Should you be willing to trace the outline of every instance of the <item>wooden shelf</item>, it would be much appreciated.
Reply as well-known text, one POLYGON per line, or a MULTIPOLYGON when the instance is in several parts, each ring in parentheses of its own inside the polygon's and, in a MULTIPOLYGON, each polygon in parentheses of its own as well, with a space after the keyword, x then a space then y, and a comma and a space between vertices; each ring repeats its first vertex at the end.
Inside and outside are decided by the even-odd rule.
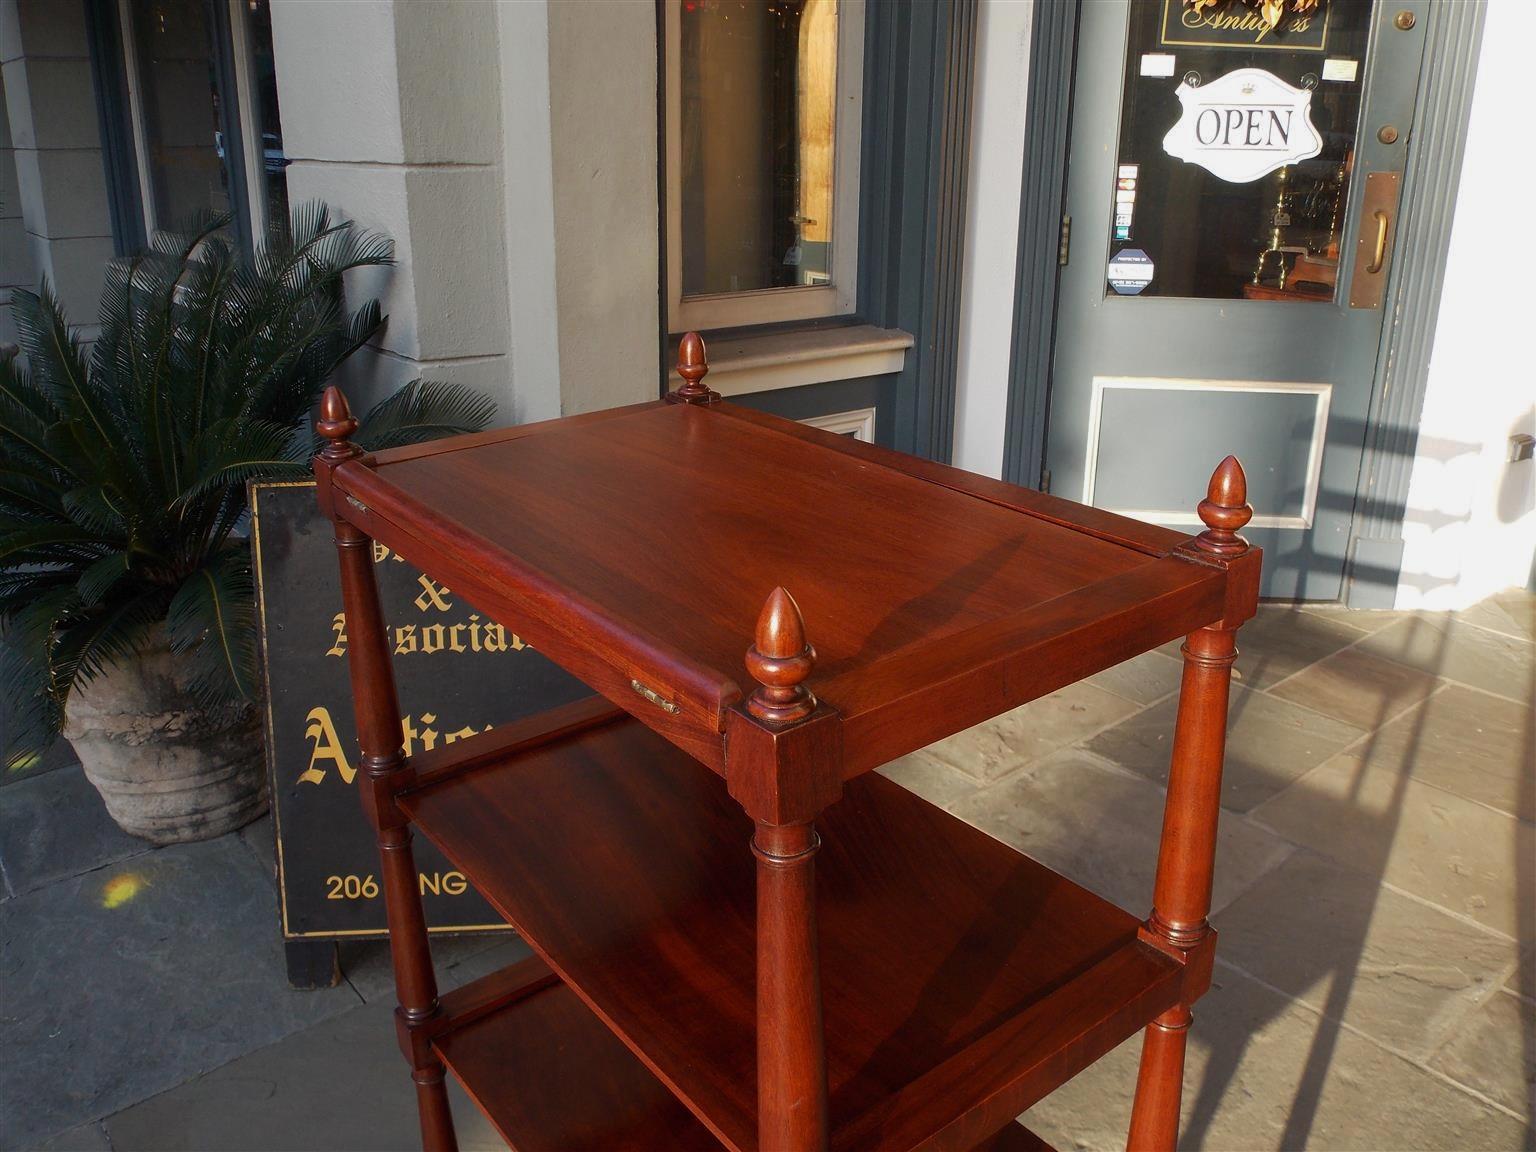
MULTIPOLYGON (((719 779, 634 720, 593 716, 586 725, 564 723, 562 736, 521 748, 494 732, 459 744, 460 765, 440 764, 397 800, 418 829, 444 850, 569 987, 519 999, 506 1013, 542 1014, 522 1032, 496 1014, 438 1041, 443 1055, 516 1147, 519 1124, 538 1126, 519 1071, 566 1044, 602 1063, 604 1082, 623 1083, 628 1100, 551 1103, 547 1124, 566 1114, 679 1134, 654 1146, 691 1148, 692 1130, 599 1037, 570 1000, 572 991, 729 1149, 757 1149, 754 883, 750 822, 719 779), (506 1102, 483 1095, 494 1084, 505 1085, 506 1102)), ((1138 936, 1138 920, 876 774, 848 781, 844 797, 821 814, 816 876, 832 1148, 911 1148, 936 1138, 951 1148, 980 1146, 1028 1106, 1179 1000, 1184 968, 1138 936)), ((1007 1133, 999 1149, 1027 1137, 1007 1133)))
POLYGON ((742 651, 768 593, 781 584, 797 599, 817 655, 814 691, 840 717, 842 772, 851 777, 1221 618, 1226 608, 1227 572, 1175 554, 1187 536, 723 403, 708 406, 654 403, 480 434, 345 461, 330 476, 346 519, 442 581, 571 672, 723 775, 725 714, 744 697, 742 651))
POLYGON ((349 440, 358 425, 335 387, 320 403, 317 497, 336 530, 361 757, 357 788, 379 844, 404 1047, 416 1086, 424 1145, 433 1152, 456 1146, 443 1078, 451 1066, 515 1146, 690 1147, 713 1140, 735 1152, 1040 1151, 1014 1117, 1145 1025, 1129 1144, 1172 1152, 1191 1004, 1209 987, 1216 935, 1207 922, 1235 630, 1256 611, 1261 556, 1237 534, 1252 517, 1240 463, 1222 459, 1196 509, 1204 530, 1190 537, 726 404, 707 387, 703 341, 689 333, 679 343, 680 388, 663 401, 370 454, 349 440), (1183 635, 1187 637, 1157 877, 1142 921, 875 774, 883 763, 1183 635), (370 541, 380 542, 522 637, 601 697, 406 760, 370 541), (438 999, 410 840, 412 823, 444 851, 547 963, 438 999), (589 1084, 558 1071, 568 1053, 597 1071, 589 1084))
MULTIPOLYGON (((722 1145, 538 958, 533 958, 464 986, 442 997, 442 1017, 432 1047, 511 1148, 534 1152, 720 1152, 722 1145)), ((972 1152, 1052 1152, 1048 1145, 1021 1125, 1014 1123, 975 1146, 972 1152)))
POLYGON ((534 959, 465 986, 443 997, 444 1031, 433 1040, 433 1048, 512 1148, 533 1150, 582 1149, 592 1152, 719 1151, 719 1143, 540 960, 534 959))

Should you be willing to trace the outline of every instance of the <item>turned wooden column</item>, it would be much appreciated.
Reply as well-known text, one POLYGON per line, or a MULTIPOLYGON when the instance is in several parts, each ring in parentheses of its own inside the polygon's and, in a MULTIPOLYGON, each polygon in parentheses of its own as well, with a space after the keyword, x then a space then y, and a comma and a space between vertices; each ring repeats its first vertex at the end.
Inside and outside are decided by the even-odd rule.
MULTIPOLYGON (((1177 1142, 1186 1041, 1192 1020, 1191 1004, 1208 982, 1215 936, 1206 918, 1210 908, 1226 732, 1231 669, 1237 654, 1235 641, 1237 622, 1224 620, 1190 634, 1183 647, 1184 664, 1151 915, 1144 924, 1143 936, 1185 960, 1188 976, 1183 1000, 1160 1016, 1146 1030, 1128 1142, 1131 1152, 1170 1152, 1177 1142)), ((1207 529, 1192 543, 1192 557, 1226 565, 1248 553, 1248 545, 1237 533, 1253 515, 1246 501, 1246 480, 1239 462, 1229 455, 1218 467, 1198 511, 1207 529)))
POLYGON ((813 819, 841 793, 839 717, 819 703, 805 683, 816 660, 797 605, 784 588, 776 588, 765 603, 745 663, 758 686, 727 720, 727 780, 731 791, 755 822, 752 850, 756 861, 756 948, 759 1147, 765 1152, 814 1152, 828 1147, 827 1086, 816 919, 814 858, 820 843, 813 819))
MULTIPOLYGON (((431 1049, 428 1030, 440 1011, 408 820, 395 804, 395 794, 413 779, 402 749, 402 726, 384 619, 373 569, 372 540, 356 526, 332 514, 349 642, 347 652, 361 756, 358 784, 364 808, 375 829, 397 995, 397 1027, 416 1087, 423 1145, 429 1152, 453 1152, 457 1147, 445 1084, 445 1069, 431 1049)), ((348 439, 357 427, 342 393, 333 385, 325 390, 317 430, 327 442, 315 461, 330 504, 329 473, 335 467, 365 454, 348 439)))

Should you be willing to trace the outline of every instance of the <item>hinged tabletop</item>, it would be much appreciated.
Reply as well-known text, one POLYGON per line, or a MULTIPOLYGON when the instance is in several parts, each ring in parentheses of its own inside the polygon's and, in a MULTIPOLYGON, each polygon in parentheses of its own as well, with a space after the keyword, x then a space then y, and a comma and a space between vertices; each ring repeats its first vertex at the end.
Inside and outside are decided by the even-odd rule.
POLYGON ((468 436, 341 461, 320 482, 333 512, 391 547, 713 768, 722 772, 724 715, 752 686, 742 662, 766 596, 782 585, 798 603, 816 659, 808 687, 842 718, 844 773, 851 776, 1218 619, 1244 597, 1228 595, 1252 574, 1186 548, 1185 536, 722 403, 656 403, 468 436))

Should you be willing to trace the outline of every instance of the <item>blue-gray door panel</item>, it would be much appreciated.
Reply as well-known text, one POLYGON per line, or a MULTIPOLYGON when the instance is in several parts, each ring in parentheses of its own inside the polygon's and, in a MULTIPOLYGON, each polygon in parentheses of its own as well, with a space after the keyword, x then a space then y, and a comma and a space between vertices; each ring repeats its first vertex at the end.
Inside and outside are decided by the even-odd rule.
POLYGON ((1350 261, 1367 174, 1403 170, 1411 129, 1425 23, 1433 16, 1428 0, 1376 3, 1363 70, 1363 101, 1340 229, 1338 285, 1332 299, 1305 302, 1117 295, 1105 291, 1119 153, 1122 81, 1132 0, 1084 0, 1079 33, 1066 209, 1072 220, 1071 258, 1060 279, 1047 450, 1053 492, 1125 511, 1167 509, 1166 524, 1188 524, 1212 468, 1228 451, 1237 453, 1250 477, 1258 519, 1246 536, 1266 549, 1265 595, 1330 600, 1340 596, 1383 319, 1382 309, 1349 308, 1350 261), (1308 459, 1319 393, 1328 413, 1318 461, 1308 459), (1392 20, 1400 10, 1415 14, 1415 28, 1401 31, 1392 20), (1399 131, 1396 144, 1382 143, 1377 131, 1389 123, 1399 131), (1310 478, 1314 481, 1310 512, 1297 509, 1310 478), (1183 394, 1152 390, 1152 384, 1177 381, 1183 394), (1140 382, 1146 391, 1114 387, 1114 378, 1140 382), (1290 392, 1265 390, 1269 384, 1312 389, 1290 392), (1211 395, 1198 400, 1203 383, 1211 395))

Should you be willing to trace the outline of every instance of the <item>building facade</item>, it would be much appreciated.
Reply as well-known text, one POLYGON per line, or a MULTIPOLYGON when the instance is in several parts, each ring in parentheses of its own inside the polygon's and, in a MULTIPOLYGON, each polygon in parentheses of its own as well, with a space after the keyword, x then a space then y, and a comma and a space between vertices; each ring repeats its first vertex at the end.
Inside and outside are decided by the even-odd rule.
POLYGON ((1156 0, 0 0, 0 291, 48 280, 89 337, 105 261, 197 211, 227 211, 242 242, 254 245, 292 206, 315 198, 395 240, 397 264, 354 285, 382 299, 390 322, 343 381, 363 401, 417 376, 466 382, 496 398, 502 422, 522 422, 656 398, 683 330, 707 333, 714 387, 731 400, 1174 526, 1191 522, 1204 477, 1227 450, 1247 464, 1271 595, 1373 606, 1457 607, 1530 577, 1536 541, 1531 370, 1521 356, 1516 235, 1525 167, 1517 53, 1536 33, 1531 7, 1516 0, 1289 0, 1281 6, 1156 0))

